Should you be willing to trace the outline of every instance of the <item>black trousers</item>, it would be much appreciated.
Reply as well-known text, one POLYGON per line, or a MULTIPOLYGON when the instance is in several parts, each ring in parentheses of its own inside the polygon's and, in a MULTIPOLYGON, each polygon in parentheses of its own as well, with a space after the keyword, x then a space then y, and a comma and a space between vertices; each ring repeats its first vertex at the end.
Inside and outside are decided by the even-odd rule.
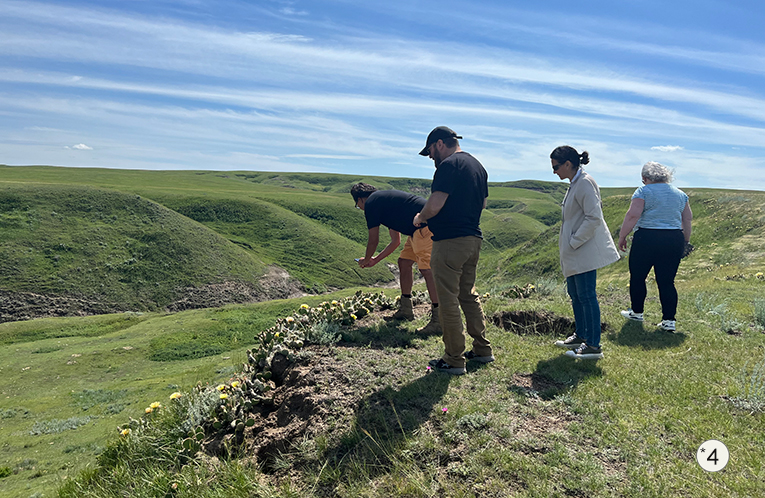
POLYGON ((643 313, 647 293, 646 284, 646 278, 653 267, 662 309, 663 320, 675 320, 678 298, 674 282, 682 255, 685 241, 682 230, 645 229, 641 228, 635 232, 629 257, 630 283, 630 294, 632 310, 637 313, 643 313))

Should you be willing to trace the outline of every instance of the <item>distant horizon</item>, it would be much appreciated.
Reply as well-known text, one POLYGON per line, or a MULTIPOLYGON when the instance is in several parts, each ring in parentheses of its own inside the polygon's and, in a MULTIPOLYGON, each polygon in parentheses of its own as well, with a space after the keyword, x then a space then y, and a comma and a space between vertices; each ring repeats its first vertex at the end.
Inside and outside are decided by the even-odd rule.
POLYGON ((454 0, 374 3, 345 0, 266 0, 259 2, 187 0, 159 0, 155 2, 103 2, 95 0, 0 0, 0 162, 146 170, 297 171, 425 178, 433 173, 433 161, 418 155, 431 128, 446 124, 463 137, 461 148, 479 158, 495 181, 552 179, 549 152, 564 143, 591 154, 587 169, 602 187, 638 184, 643 163, 656 160, 675 170, 678 184, 717 188, 765 190, 765 6, 753 0, 696 0, 621 2, 552 0, 539 4, 478 0, 468 5, 454 0))
MULTIPOLYGON (((27 167, 73 168, 82 169, 97 169, 123 171, 160 172, 178 172, 239 173, 289 174, 293 175, 308 174, 318 174, 352 176, 378 177, 383 178, 428 180, 432 180, 432 176, 428 177, 397 176, 377 174, 328 172, 320 171, 287 171, 255 170, 251 169, 243 170, 173 169, 118 168, 99 166, 69 166, 37 164, 33 165, 7 164, 0 163, 0 167, 22 168, 27 167)), ((724 187, 713 187, 686 185, 678 186, 676 180, 670 183, 680 188, 691 189, 706 189, 763 192, 765 189, 724 187)), ((527 181, 536 181, 566 185, 570 182, 558 180, 547 180, 535 178, 522 178, 510 180, 493 180, 489 179, 489 187, 493 184, 527 181)), ((636 188, 640 185, 612 185, 606 186, 598 184, 600 188, 616 189, 627 188, 636 188)), ((0 178, 0 183, 4 182, 0 178)))

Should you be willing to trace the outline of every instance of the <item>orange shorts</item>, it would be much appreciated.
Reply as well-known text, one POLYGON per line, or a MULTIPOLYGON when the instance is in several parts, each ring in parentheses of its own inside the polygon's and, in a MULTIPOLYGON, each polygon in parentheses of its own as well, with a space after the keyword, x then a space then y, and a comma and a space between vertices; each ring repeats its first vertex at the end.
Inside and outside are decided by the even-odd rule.
POLYGON ((433 243, 432 238, 432 234, 427 226, 426 226, 415 231, 413 235, 408 237, 404 247, 399 257, 401 258, 415 261, 419 270, 429 270, 433 243))

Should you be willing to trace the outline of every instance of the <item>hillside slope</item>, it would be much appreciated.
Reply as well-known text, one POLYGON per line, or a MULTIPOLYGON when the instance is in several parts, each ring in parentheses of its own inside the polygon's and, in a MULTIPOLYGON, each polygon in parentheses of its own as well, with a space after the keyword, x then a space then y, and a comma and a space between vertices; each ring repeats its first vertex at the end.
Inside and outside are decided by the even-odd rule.
MULTIPOLYGON (((743 266, 761 264, 765 259, 765 254, 761 249, 765 239, 765 193, 756 191, 736 192, 702 189, 684 189, 688 193, 694 217, 691 243, 697 248, 685 261, 683 268, 691 266, 697 270, 733 263, 743 266)), ((494 285, 531 281, 542 276, 558 277, 560 272, 558 246, 559 222, 524 243, 508 249, 494 262, 494 266, 483 266, 480 270, 485 282, 494 285)), ((624 215, 629 206, 632 189, 625 195, 625 189, 603 189, 603 213, 616 242, 624 215)), ((603 269, 599 273, 607 275, 627 272, 627 257, 603 269)))
MULTIPOLYGON (((135 195, 90 187, 58 185, 7 185, 0 187, 0 225, 3 235, 0 245, 0 288, 23 300, 23 292, 78 299, 90 304, 93 309, 81 309, 83 313, 104 311, 162 309, 185 297, 189 288, 201 288, 215 284, 237 283, 256 301, 273 297, 259 282, 266 273, 266 265, 214 232, 160 205, 135 195)), ((4 309, 11 305, 7 293, 4 309)), ((62 303, 61 314, 66 314, 66 304, 62 303)))
MULTIPOLYGON (((313 293, 361 285, 390 284, 395 278, 387 266, 394 265, 400 249, 375 268, 360 270, 352 259, 362 256, 368 235, 363 213, 355 209, 348 194, 351 185, 362 180, 383 189, 400 189, 427 197, 431 180, 306 173, 111 170, 98 168, 16 167, 0 166, 0 186, 5 191, 0 225, 8 230, 8 237, 0 243, 5 271, 0 282, 0 300, 7 319, 50 315, 92 314, 125 309, 180 309, 284 297, 297 290, 313 293)), ((490 206, 483 218, 488 262, 540 233, 559 218, 560 185, 543 182, 510 182, 490 186, 490 206)), ((379 250, 389 242, 387 230, 382 230, 379 250)))

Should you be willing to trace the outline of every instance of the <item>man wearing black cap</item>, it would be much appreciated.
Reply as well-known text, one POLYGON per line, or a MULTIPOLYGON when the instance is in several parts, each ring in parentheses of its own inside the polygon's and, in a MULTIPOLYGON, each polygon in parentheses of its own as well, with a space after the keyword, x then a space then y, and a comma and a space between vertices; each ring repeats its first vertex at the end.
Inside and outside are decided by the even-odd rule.
POLYGON ((488 195, 487 172, 476 158, 461 150, 458 140, 463 138, 447 127, 439 126, 429 133, 425 146, 419 154, 433 159, 436 167, 431 189, 432 193, 425 206, 413 219, 415 227, 427 222, 433 234, 431 265, 440 302, 439 311, 445 351, 441 359, 431 361, 429 365, 439 371, 455 375, 465 374, 465 359, 486 363, 494 361, 491 345, 485 336, 485 320, 479 298, 474 286, 482 239, 482 234, 479 225, 481 213, 485 206, 488 195), (467 332, 473 339, 472 349, 466 353, 460 307, 465 315, 467 332))

